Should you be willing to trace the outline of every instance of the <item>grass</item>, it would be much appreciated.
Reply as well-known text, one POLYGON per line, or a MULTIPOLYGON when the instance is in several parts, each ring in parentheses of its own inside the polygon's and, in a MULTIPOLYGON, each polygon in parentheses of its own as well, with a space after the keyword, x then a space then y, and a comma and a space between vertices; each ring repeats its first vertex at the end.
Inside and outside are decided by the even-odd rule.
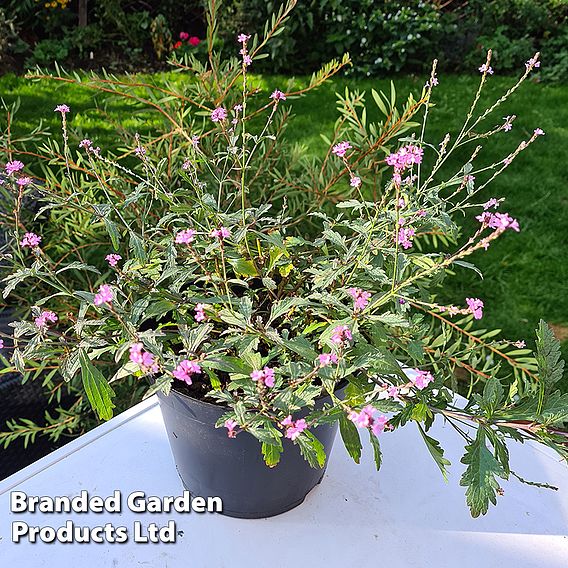
MULTIPOLYGON (((543 318, 553 325, 557 335, 563 342, 564 355, 568 357, 568 190, 564 165, 568 162, 568 86, 541 85, 528 83, 496 113, 494 124, 500 123, 502 117, 514 114, 518 117, 511 132, 500 134, 487 141, 480 156, 481 162, 508 154, 537 127, 542 127, 547 134, 520 156, 500 179, 496 180, 481 198, 506 197, 505 210, 520 221, 522 229, 519 234, 506 234, 486 252, 478 253, 471 259, 485 275, 483 280, 472 271, 460 269, 444 289, 444 300, 462 305, 466 296, 481 297, 486 305, 483 326, 501 328, 506 338, 531 341, 539 319, 543 318)), ((96 110, 92 92, 72 85, 59 85, 56 90, 54 83, 31 83, 23 79, 9 75, 0 78, 0 96, 8 103, 20 97, 21 105, 14 131, 24 133, 35 126, 41 118, 55 133, 59 128, 59 121, 52 111, 55 104, 65 102, 73 108, 73 126, 80 129, 102 147, 116 145, 115 129, 118 124, 142 130, 150 127, 125 104, 114 103, 108 107, 108 115, 96 110)), ((369 119, 378 118, 378 112, 370 96, 371 87, 388 91, 390 81, 337 79, 305 97, 291 101, 295 115, 287 131, 289 139, 304 145, 307 153, 318 154, 327 149, 319 133, 330 134, 337 116, 335 92, 348 88, 368 91, 369 119)), ((432 143, 439 144, 446 132, 458 132, 479 80, 478 76, 443 76, 435 92, 436 107, 431 112, 427 136, 432 143)), ((512 78, 491 77, 480 105, 492 102, 512 84, 512 78)), ((398 77, 395 82, 400 97, 404 99, 409 91, 420 93, 424 78, 398 77)), ((265 91, 285 84, 287 79, 280 77, 261 77, 257 79, 265 91)), ((449 168, 459 168, 461 162, 453 160, 449 168)), ((568 375, 564 380, 563 390, 568 390, 568 375)), ((466 221, 466 230, 473 227, 472 221, 466 221)))

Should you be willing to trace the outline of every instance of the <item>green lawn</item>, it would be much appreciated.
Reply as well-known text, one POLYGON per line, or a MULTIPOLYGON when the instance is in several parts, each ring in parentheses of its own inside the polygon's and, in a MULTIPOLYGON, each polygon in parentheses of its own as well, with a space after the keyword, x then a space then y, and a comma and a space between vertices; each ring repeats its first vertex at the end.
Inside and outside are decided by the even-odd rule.
MULTIPOLYGON (((496 115, 495 124, 504 116, 514 114, 518 117, 511 132, 493 137, 484 147, 480 161, 496 154, 504 156, 537 127, 542 127, 547 134, 520 156, 502 177, 494 182, 482 197, 507 197, 505 209, 520 221, 522 232, 507 234, 486 252, 479 253, 472 259, 481 269, 486 277, 483 281, 471 271, 462 270, 448 284, 444 292, 447 301, 462 304, 466 296, 478 296, 486 302, 484 325, 503 329, 505 336, 514 340, 525 339, 529 342, 540 317, 554 325, 558 336, 563 340, 564 354, 568 356, 568 194, 566 168, 568 160, 568 87, 527 84, 496 115)), ((0 77, 0 96, 9 102, 21 97, 22 106, 14 130, 23 133, 43 118, 53 131, 59 129, 59 121, 52 111, 55 104, 64 102, 72 106, 74 127, 79 127, 101 147, 116 145, 114 120, 125 126, 150 127, 132 114, 130 107, 119 104, 113 105, 108 116, 94 110, 93 93, 75 86, 33 83, 13 76, 0 77)), ((335 108, 335 92, 349 88, 369 91, 373 88, 388 90, 389 80, 360 80, 338 79, 305 97, 291 102, 296 116, 291 122, 288 131, 290 139, 304 144, 308 153, 319 153, 326 149, 319 132, 330 134, 337 116, 335 108)), ((479 79, 466 76, 442 76, 435 92, 436 108, 432 110, 427 137, 437 144, 447 132, 454 132, 460 127, 479 79)), ((510 78, 491 77, 482 102, 493 100, 514 82, 510 78)), ((425 78, 397 77, 394 81, 401 98, 411 90, 418 94, 425 78)), ((263 77, 257 79, 267 90, 284 85, 287 80, 281 77, 263 77)), ((369 95, 370 118, 374 106, 369 95)), ((563 387, 568 391, 568 376, 563 387)))

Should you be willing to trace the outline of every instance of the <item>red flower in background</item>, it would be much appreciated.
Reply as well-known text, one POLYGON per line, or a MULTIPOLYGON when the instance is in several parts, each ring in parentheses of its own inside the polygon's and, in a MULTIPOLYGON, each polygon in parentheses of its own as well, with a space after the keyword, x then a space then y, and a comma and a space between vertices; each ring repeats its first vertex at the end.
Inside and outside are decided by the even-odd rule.
POLYGON ((181 41, 177 41, 174 45, 173 48, 176 49, 180 48, 182 46, 182 42, 181 41))
POLYGON ((179 37, 182 41, 188 40, 189 36, 190 35, 186 32, 180 32, 179 37))
POLYGON ((195 46, 199 45, 201 41, 198 37, 194 36, 193 36, 189 38, 188 42, 191 46, 195 46))

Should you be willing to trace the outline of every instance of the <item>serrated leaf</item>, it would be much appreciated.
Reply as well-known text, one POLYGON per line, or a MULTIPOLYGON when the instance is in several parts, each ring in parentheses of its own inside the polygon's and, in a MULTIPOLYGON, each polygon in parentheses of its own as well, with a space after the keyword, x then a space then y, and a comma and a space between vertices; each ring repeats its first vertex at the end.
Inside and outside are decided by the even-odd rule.
POLYGON ((466 494, 467 503, 473 517, 486 514, 491 503, 495 506, 497 493, 500 488, 497 478, 507 479, 507 475, 501 464, 489 450, 486 444, 486 436, 483 428, 479 428, 475 440, 465 448, 466 452, 460 462, 468 466, 460 479, 460 485, 467 487, 466 494))
POLYGON ((324 448, 320 441, 310 432, 306 430, 298 437, 296 441, 300 448, 302 456, 307 460, 311 467, 316 468, 321 468, 324 466, 326 458, 324 448))
POLYGON ((545 321, 540 320, 538 329, 536 331, 537 338, 536 343, 536 348, 537 354, 536 358, 538 367, 539 375, 549 391, 563 376, 565 362, 561 358, 561 350, 559 341, 557 340, 552 331, 545 321))
POLYGON ((268 467, 275 467, 279 463, 282 450, 282 446, 278 446, 273 444, 266 443, 262 443, 262 452, 265 462, 268 467))
POLYGON ((369 435, 371 444, 373 448, 374 455, 374 459, 377 471, 379 471, 382 463, 382 453, 380 447, 380 443, 377 437, 369 429, 369 435))

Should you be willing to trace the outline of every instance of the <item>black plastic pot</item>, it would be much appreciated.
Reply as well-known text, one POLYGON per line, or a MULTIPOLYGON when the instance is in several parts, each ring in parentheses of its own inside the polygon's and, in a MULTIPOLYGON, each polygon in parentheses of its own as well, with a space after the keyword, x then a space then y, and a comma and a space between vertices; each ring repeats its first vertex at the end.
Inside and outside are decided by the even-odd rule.
MULTIPOLYGON (((177 470, 184 487, 194 496, 210 497, 217 496, 223 500, 223 514, 233 517, 246 518, 262 518, 281 514, 301 504, 307 495, 323 478, 326 469, 313 469, 301 455, 298 447, 290 439, 283 439, 284 450, 278 465, 272 468, 266 467, 261 453, 259 441, 247 432, 240 432, 235 439, 228 438, 226 428, 215 428, 215 424, 228 408, 197 400, 172 389, 168 396, 158 392, 161 408, 177 470)), ((328 459, 337 433, 337 423, 317 427, 313 432, 323 445, 328 459)), ((316 400, 316 408, 321 408, 325 402, 330 402, 329 396, 316 400)))

